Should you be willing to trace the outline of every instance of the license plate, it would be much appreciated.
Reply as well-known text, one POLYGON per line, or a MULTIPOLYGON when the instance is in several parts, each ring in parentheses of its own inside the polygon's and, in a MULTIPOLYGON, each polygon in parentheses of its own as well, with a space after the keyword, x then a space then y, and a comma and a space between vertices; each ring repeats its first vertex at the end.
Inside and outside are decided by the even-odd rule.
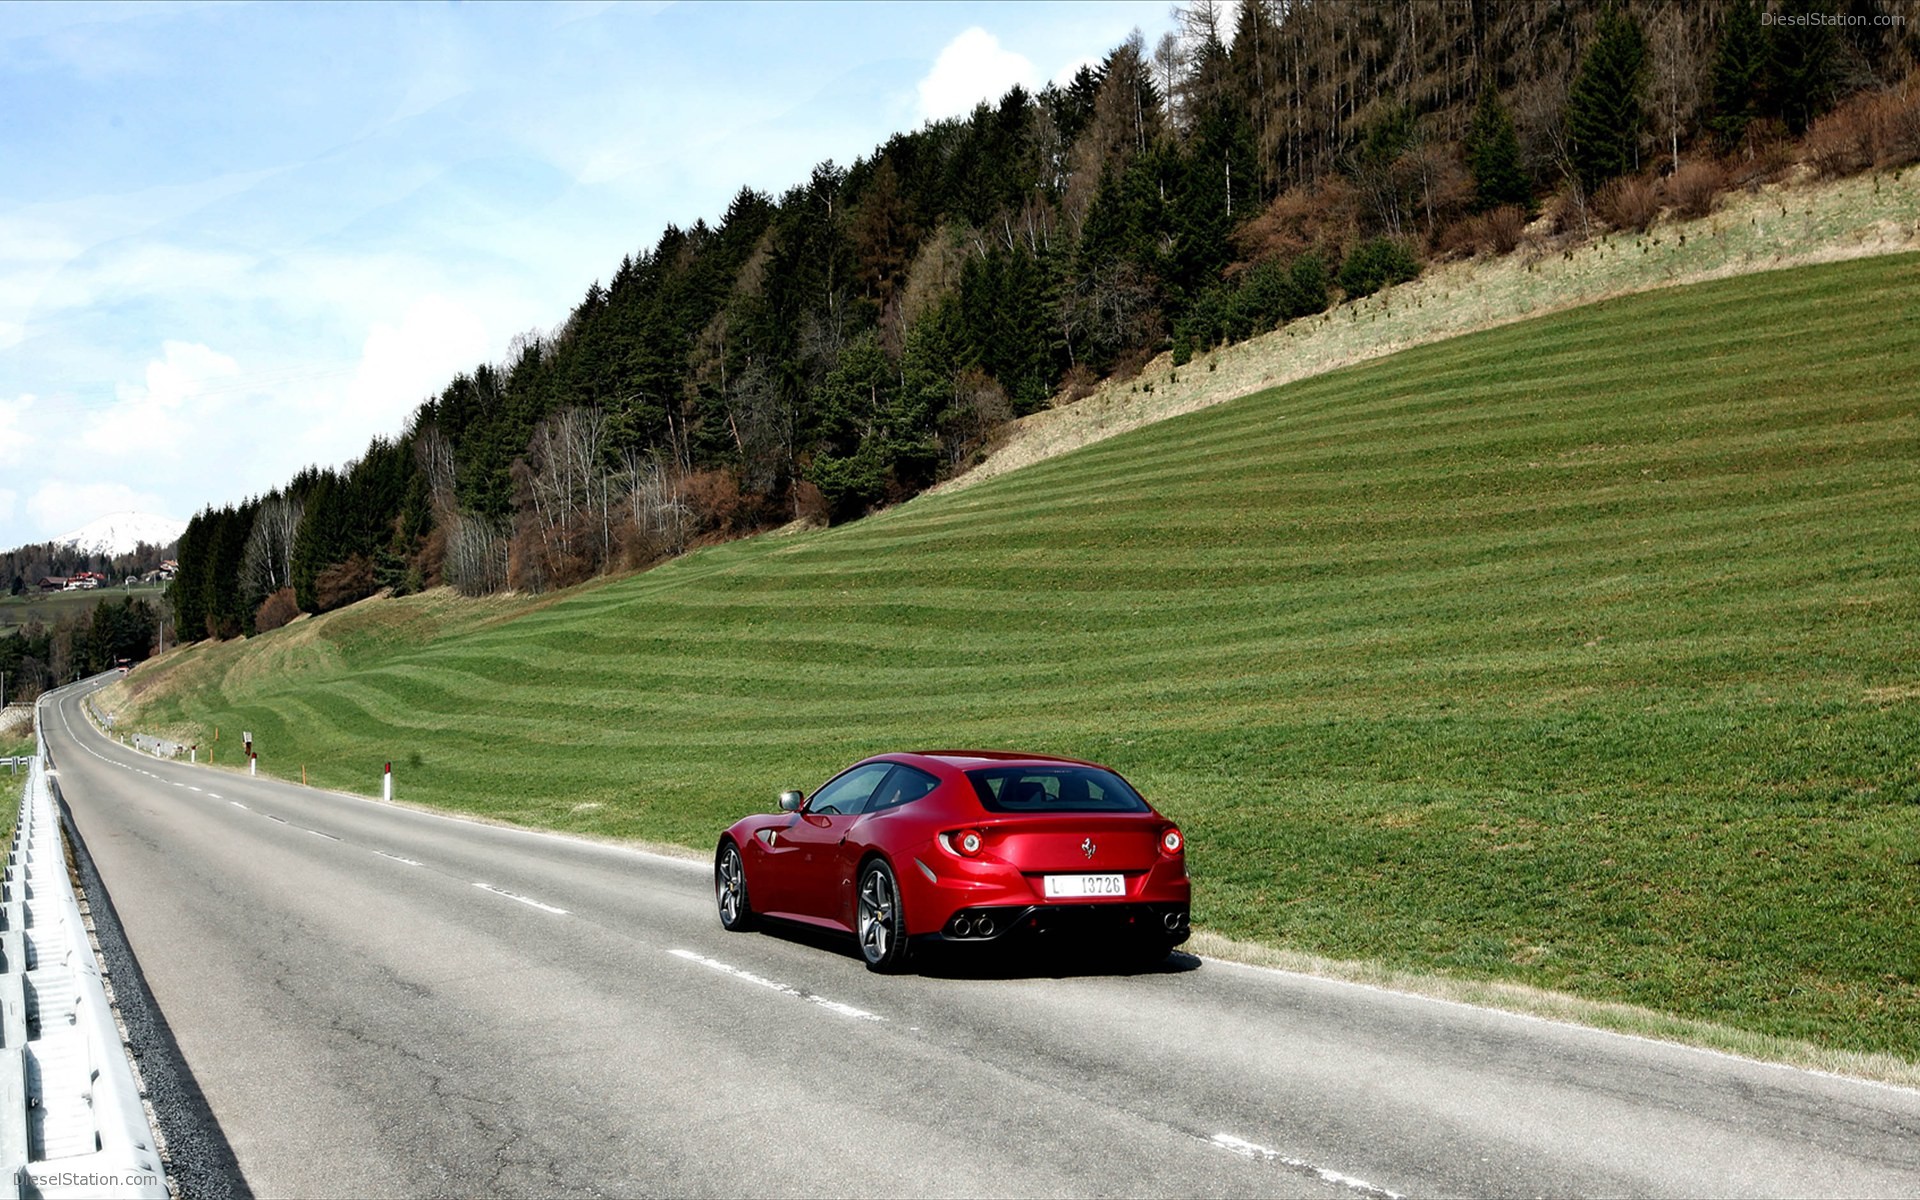
POLYGON ((1080 874, 1076 875, 1048 875, 1043 877, 1043 894, 1050 898, 1116 897, 1125 895, 1124 876, 1117 874, 1080 874))

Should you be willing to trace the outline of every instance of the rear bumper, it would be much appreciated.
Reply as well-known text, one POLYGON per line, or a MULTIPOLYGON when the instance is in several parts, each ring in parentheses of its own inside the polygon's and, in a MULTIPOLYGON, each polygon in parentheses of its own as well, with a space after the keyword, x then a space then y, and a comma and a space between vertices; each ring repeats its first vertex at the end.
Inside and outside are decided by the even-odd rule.
POLYGON ((954 942, 981 942, 1025 939, 1150 942, 1170 947, 1185 942, 1190 935, 1189 906, 1186 902, 1035 904, 1020 906, 975 906, 956 911, 938 933, 925 935, 927 939, 954 942))
POLYGON ((1191 888, 1182 858, 1163 859, 1145 871, 1119 872, 1125 876, 1126 895, 1094 900, 1049 899, 1042 894, 1041 876, 1024 872, 1002 862, 968 860, 937 853, 914 857, 898 870, 910 935, 962 941, 994 940, 1017 929, 1032 933, 1080 928, 1146 932, 1158 926, 1162 934, 1184 940, 1191 888), (983 935, 972 928, 985 915, 991 931, 983 935), (965 931, 954 923, 966 917, 965 931), (1170 913, 1175 917, 1171 927, 1166 924, 1170 913))

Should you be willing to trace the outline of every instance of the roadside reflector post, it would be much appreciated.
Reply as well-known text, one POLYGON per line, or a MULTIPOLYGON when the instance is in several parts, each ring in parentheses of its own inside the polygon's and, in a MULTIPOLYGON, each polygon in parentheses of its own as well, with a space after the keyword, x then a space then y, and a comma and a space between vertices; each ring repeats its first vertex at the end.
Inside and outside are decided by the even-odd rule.
POLYGON ((249 767, 249 776, 257 776, 257 754, 250 752, 248 757, 249 767))
POLYGON ((197 764, 197 744, 193 744, 190 748, 190 764, 197 764))
POLYGON ((392 768, 390 761, 385 763, 383 778, 383 800, 391 803, 393 791, 392 768))

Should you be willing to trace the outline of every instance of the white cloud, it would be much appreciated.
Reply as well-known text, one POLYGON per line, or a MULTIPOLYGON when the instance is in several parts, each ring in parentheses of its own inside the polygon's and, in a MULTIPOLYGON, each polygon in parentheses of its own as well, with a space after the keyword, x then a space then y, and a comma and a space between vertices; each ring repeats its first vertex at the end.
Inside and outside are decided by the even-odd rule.
POLYGON ((12 519, 17 504, 17 493, 10 489, 0 488, 0 522, 5 522, 12 519))
POLYGON ((139 491, 121 481, 102 481, 79 483, 57 480, 42 484, 27 501, 27 510, 35 525, 43 531, 42 538, 50 538, 111 513, 127 511, 164 512, 167 507, 165 501, 154 493, 139 491))
POLYGON ((922 120, 934 120, 967 114, 978 102, 996 100, 1016 83, 1034 89, 1040 76, 1033 63, 1022 55, 1002 48, 997 37, 976 25, 959 35, 940 52, 930 73, 917 84, 922 120))
POLYGON ((35 439, 28 431, 22 418, 35 403, 35 395, 22 393, 12 401, 0 399, 0 466, 11 466, 23 462, 35 439))
POLYGON ((397 324, 374 322, 365 340, 361 360, 342 397, 327 402, 304 443, 307 452, 322 461, 338 461, 361 454, 373 433, 396 433, 424 399, 436 394, 456 375, 500 350, 490 345, 486 323, 470 307, 445 295, 429 294, 414 301, 397 324))
POLYGON ((214 423, 222 400, 233 393, 232 381, 241 373, 235 360, 202 344, 169 340, 163 343, 163 357, 147 363, 143 384, 120 383, 116 388, 117 404, 89 418, 81 440, 88 451, 110 459, 141 460, 172 454, 195 430, 205 430, 214 423))

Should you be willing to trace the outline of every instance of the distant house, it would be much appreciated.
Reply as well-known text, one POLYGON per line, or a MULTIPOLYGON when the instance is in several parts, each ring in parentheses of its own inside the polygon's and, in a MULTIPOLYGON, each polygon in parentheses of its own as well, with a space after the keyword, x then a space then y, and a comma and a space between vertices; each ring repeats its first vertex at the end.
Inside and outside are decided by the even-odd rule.
POLYGON ((47 576, 40 579, 37 585, 42 591, 55 591, 68 590, 71 581, 68 577, 60 576, 47 576))

